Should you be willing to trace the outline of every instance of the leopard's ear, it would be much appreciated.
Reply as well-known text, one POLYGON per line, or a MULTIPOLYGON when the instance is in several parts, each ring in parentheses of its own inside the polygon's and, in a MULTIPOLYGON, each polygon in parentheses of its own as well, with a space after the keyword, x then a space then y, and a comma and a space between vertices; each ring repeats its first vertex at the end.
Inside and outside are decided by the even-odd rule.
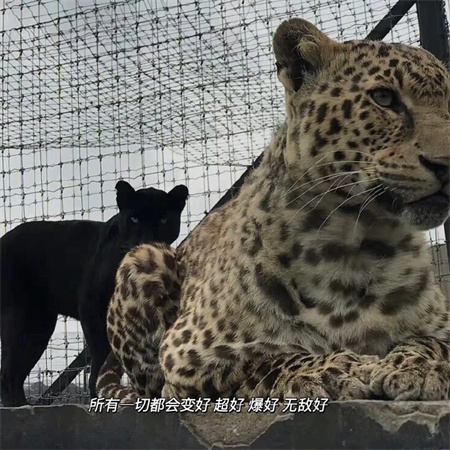
POLYGON ((332 58, 339 50, 340 44, 327 37, 327 36, 311 23, 305 20, 297 18, 293 18, 284 22, 279 26, 274 35, 273 44, 274 51, 277 63, 278 77, 288 91, 296 91, 301 87, 306 73, 318 70, 332 58))

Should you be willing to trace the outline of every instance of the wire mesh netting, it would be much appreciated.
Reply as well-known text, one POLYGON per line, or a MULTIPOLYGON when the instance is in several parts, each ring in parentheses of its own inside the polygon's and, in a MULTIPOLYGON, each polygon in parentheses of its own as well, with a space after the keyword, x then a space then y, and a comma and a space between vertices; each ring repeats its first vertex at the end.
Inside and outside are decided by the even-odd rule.
MULTIPOLYGON (((106 220, 116 212, 114 186, 118 179, 125 179, 135 187, 151 186, 166 190, 181 182, 189 186, 190 196, 182 220, 181 239, 185 237, 263 150, 274 128, 284 115, 284 94, 277 80, 271 45, 272 34, 282 20, 295 16, 307 18, 337 40, 363 39, 394 4, 394 0, 361 0, 245 1, 226 0, 170 1, 131 0, 114 2, 103 0, 4 0, 1 10, 2 19, 2 130, 0 234, 24 221, 71 219, 106 220)), ((32 398, 39 396, 84 346, 81 328, 75 320, 61 318, 47 350, 28 378, 26 394, 32 398)), ((416 11, 413 6, 385 39, 419 45, 419 32, 416 11)), ((430 236, 439 277, 449 277, 442 231, 433 231, 430 236)), ((61 401, 86 398, 86 374, 82 372, 61 401)))

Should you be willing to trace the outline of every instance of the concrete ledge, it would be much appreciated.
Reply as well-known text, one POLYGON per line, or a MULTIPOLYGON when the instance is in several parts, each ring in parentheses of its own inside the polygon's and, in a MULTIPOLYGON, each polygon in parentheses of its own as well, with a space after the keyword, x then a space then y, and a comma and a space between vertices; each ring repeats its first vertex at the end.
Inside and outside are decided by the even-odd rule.
POLYGON ((450 449, 450 402, 408 402, 350 401, 330 403, 323 413, 272 414, 268 413, 213 413, 181 414, 171 413, 138 413, 131 407, 122 408, 116 413, 89 413, 86 407, 74 405, 9 408, 0 408, 1 438, 0 445, 2 449, 34 448, 49 449, 135 448, 162 449, 195 449, 214 446, 241 446, 260 449, 312 449, 351 448, 382 449, 418 448, 450 449))

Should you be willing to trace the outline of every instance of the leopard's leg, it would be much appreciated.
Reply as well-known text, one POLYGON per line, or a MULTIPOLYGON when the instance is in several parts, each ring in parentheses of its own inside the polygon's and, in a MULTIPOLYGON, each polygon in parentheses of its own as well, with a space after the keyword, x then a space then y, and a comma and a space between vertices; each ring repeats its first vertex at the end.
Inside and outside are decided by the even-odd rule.
MULTIPOLYGON (((370 397, 369 380, 372 367, 376 357, 366 357, 357 355, 349 351, 339 352, 325 356, 310 355, 292 351, 283 351, 275 352, 272 345, 269 353, 263 344, 243 344, 238 349, 230 345, 218 345, 209 347, 206 352, 192 345, 174 347, 171 343, 171 336, 178 328, 181 336, 190 334, 181 326, 186 319, 180 316, 180 322, 176 323, 161 346, 160 357, 166 380, 164 395, 180 398, 189 397, 202 397, 214 399, 221 397, 242 397, 248 399, 254 397, 274 397, 282 399, 288 397, 325 397, 335 400, 339 399, 366 398, 370 397)), ((175 334, 174 339, 181 339, 175 334)))
POLYGON ((168 328, 175 322, 178 312, 180 287, 183 275, 180 266, 177 262, 175 250, 164 244, 146 244, 135 248, 124 257, 116 276, 116 288, 109 307, 107 320, 108 336, 112 349, 112 353, 102 368, 97 385, 98 392, 100 397, 128 398, 160 396, 164 380, 162 371, 158 359, 158 352, 161 341, 168 328), (125 371, 131 382, 132 388, 124 389, 120 384, 121 370, 125 371))
POLYGON ((399 400, 440 400, 449 398, 450 388, 450 344, 431 337, 420 337, 409 341, 395 347, 386 357, 379 361, 372 372, 370 385, 373 392, 383 398, 399 400))
POLYGON ((362 356, 349 351, 342 351, 322 356, 314 355, 286 354, 272 360, 267 360, 260 363, 239 390, 237 396, 268 397, 283 399, 289 397, 328 398, 332 400, 362 399, 371 397, 369 385, 370 374, 377 358, 372 356, 362 356))
POLYGON ((113 351, 111 351, 101 369, 100 375, 97 381, 97 391, 100 398, 112 398, 121 399, 121 403, 134 402, 138 399, 138 394, 134 388, 125 387, 121 385, 121 379, 124 373, 124 371, 120 363, 115 356, 113 351))

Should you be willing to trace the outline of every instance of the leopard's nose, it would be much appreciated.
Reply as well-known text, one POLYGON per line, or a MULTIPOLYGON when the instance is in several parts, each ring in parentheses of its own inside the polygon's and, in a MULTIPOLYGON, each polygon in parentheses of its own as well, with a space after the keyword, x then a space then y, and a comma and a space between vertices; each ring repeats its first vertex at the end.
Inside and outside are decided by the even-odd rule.
POLYGON ((429 170, 433 172, 437 179, 445 185, 449 182, 450 162, 450 155, 433 157, 425 157, 419 154, 419 160, 422 165, 429 170))

